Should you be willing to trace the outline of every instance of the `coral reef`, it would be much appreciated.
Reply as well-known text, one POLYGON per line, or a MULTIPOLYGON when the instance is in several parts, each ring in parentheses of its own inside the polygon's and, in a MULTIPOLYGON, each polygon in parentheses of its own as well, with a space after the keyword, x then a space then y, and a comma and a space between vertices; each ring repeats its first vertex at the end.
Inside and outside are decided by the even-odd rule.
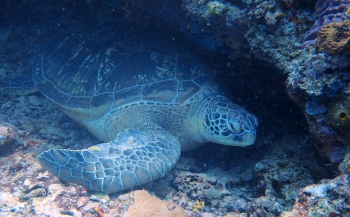
MULTIPOLYGON (((212 212, 217 215, 224 213, 232 212, 236 210, 243 213, 246 212, 248 195, 253 193, 246 190, 243 192, 239 189, 235 189, 234 186, 238 185, 240 178, 233 176, 219 168, 209 170, 204 173, 193 173, 185 171, 179 171, 175 172, 176 178, 173 183, 177 191, 172 200, 188 210, 207 212, 212 212), (240 197, 237 195, 243 195, 240 197)), ((249 189, 246 183, 245 185, 245 189, 249 189)))
POLYGON ((285 138, 276 142, 271 151, 271 155, 269 155, 255 165, 254 173, 256 185, 255 186, 255 193, 257 197, 250 202, 248 208, 249 213, 251 213, 255 216, 277 216, 285 210, 287 210, 291 208, 298 193, 299 189, 313 183, 321 177, 328 177, 327 172, 321 167, 316 165, 314 161, 310 161, 310 151, 306 151, 312 147, 305 147, 303 152, 300 152, 295 148, 305 144, 297 138, 285 138))
POLYGON ((310 76, 306 74, 307 70, 302 73, 296 72, 300 75, 291 74, 289 78, 289 83, 288 87, 291 98, 295 100, 303 110, 305 115, 307 118, 311 133, 317 138, 318 151, 329 159, 331 167, 336 168, 338 164, 342 161, 343 155, 347 152, 350 141, 348 133, 349 128, 348 113, 348 108, 347 104, 349 96, 347 92, 348 87, 341 76, 344 72, 340 73, 336 71, 332 73, 319 73, 326 69, 320 67, 321 71, 316 75, 310 76))
POLYGON ((249 28, 245 34, 245 38, 248 42, 250 47, 250 51, 255 58, 271 63, 276 67, 283 72, 289 73, 295 69, 290 63, 294 61, 298 61, 303 54, 301 49, 302 45, 301 42, 308 25, 311 14, 302 4, 296 1, 283 1, 279 2, 275 1, 256 1, 250 5, 248 14, 250 15, 249 20, 249 28))
POLYGON ((295 62, 294 69, 289 75, 287 85, 289 94, 294 101, 301 107, 308 121, 310 130, 317 140, 317 145, 320 152, 329 159, 331 167, 336 168, 343 158, 347 151, 350 144, 350 138, 348 134, 349 125, 347 120, 348 108, 347 104, 349 99, 349 78, 350 74, 349 69, 350 58, 349 51, 349 27, 349 20, 348 13, 350 1, 346 0, 329 1, 327 0, 319 0, 316 5, 316 9, 319 17, 316 21, 310 33, 306 34, 304 45, 306 48, 295 62))
MULTIPOLYGON (((259 161, 253 161, 250 159, 241 159, 239 164, 230 164, 231 168, 225 171, 220 168, 210 168, 210 166, 202 172, 191 172, 178 170, 182 168, 184 163, 190 170, 195 170, 195 168, 191 169, 189 160, 180 160, 178 164, 173 183, 176 192, 172 199, 175 203, 179 204, 187 210, 191 210, 198 205, 199 202, 203 202, 204 207, 196 212, 212 212, 217 215, 223 214, 237 213, 255 215, 263 214, 266 216, 276 216, 291 208, 300 188, 316 182, 322 177, 329 177, 328 172, 316 163, 316 154, 310 157, 313 147, 307 143, 303 143, 301 139, 296 137, 287 137, 274 142, 265 158, 259 161)), ((197 159, 205 161, 206 159, 197 159)))

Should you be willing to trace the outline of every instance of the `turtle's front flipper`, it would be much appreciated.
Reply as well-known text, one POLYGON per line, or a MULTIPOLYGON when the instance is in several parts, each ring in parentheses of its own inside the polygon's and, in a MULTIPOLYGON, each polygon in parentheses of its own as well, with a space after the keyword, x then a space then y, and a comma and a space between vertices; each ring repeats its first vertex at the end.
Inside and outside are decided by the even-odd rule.
POLYGON ((148 182, 163 176, 173 168, 180 156, 180 145, 177 139, 168 133, 161 133, 147 134, 140 131, 129 129, 124 133, 120 133, 115 140, 108 143, 103 143, 87 149, 77 151, 69 150, 56 150, 52 149, 41 153, 37 158, 38 162, 48 171, 63 180, 81 185, 90 190, 101 191, 108 194, 131 188, 148 182))

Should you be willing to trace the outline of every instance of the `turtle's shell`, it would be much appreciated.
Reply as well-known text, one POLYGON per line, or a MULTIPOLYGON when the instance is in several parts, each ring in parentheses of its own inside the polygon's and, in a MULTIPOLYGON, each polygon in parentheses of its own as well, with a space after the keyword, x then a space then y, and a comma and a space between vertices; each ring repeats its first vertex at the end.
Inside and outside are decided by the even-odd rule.
POLYGON ((93 33, 72 34, 55 45, 51 43, 34 64, 33 79, 39 90, 47 97, 56 103, 71 116, 83 120, 95 119, 116 108, 133 102, 148 101, 164 103, 181 103, 196 93, 203 87, 209 84, 208 71, 201 61, 196 58, 195 54, 190 52, 188 48, 180 47, 177 41, 169 41, 153 36, 141 36, 137 34, 127 34, 104 27, 93 33))

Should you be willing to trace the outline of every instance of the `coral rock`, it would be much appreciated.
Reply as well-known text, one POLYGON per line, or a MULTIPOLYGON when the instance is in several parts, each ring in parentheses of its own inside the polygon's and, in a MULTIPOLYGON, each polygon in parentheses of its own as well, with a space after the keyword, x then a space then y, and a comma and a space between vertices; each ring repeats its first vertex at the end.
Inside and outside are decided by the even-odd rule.
POLYGON ((13 149, 17 146, 20 144, 16 141, 18 140, 16 129, 13 125, 6 123, 1 122, 0 125, 0 154, 6 153, 7 152, 13 149))
POLYGON ((350 180, 348 175, 342 175, 332 180, 323 180, 320 184, 316 185, 311 185, 301 189, 292 211, 288 212, 284 212, 281 216, 283 217, 306 216, 349 216, 350 212, 350 201, 349 197, 350 191, 350 180))
POLYGON ((329 54, 334 55, 338 54, 339 52, 350 51, 350 22, 346 20, 346 21, 339 23, 330 23, 326 25, 323 26, 318 33, 316 46, 318 51, 321 52, 325 52, 329 54))
POLYGON ((251 216, 278 216, 283 211, 283 207, 275 198, 268 196, 261 196, 263 197, 255 198, 254 198, 250 204, 249 203, 248 209, 251 216))

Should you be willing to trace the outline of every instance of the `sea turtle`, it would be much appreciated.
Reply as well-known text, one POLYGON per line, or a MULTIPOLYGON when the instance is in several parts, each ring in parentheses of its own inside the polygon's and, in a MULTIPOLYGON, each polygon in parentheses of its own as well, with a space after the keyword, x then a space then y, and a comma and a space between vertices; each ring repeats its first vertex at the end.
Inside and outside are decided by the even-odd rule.
POLYGON ((102 28, 93 33, 72 34, 61 41, 57 47, 49 45, 34 64, 33 81, 41 93, 58 105, 60 109, 75 121, 82 125, 96 137, 105 142, 82 150, 51 149, 38 155, 37 160, 43 168, 63 180, 81 185, 90 190, 103 192, 109 194, 134 187, 162 177, 174 167, 180 156, 180 151, 191 150, 209 142, 233 146, 243 146, 252 145, 255 141, 258 122, 256 117, 224 96, 219 94, 212 82, 212 73, 204 63, 188 47, 184 47, 178 42, 155 36, 143 36, 115 31, 110 28, 102 28))

